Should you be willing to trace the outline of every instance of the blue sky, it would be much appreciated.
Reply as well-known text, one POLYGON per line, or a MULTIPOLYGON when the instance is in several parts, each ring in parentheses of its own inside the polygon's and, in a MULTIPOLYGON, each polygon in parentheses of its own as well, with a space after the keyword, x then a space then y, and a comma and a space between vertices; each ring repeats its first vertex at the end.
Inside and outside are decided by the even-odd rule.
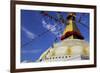
MULTIPOLYGON (((35 62, 45 50, 47 50, 54 42, 57 37, 57 41, 55 42, 59 42, 60 41, 60 37, 65 27, 66 26, 58 22, 55 22, 54 20, 42 15, 41 13, 40 15, 40 11, 28 10, 21 10, 21 62, 35 62), (61 28, 61 31, 58 30, 61 28)), ((76 24, 80 31, 83 36, 84 36, 85 40, 89 42, 89 29, 85 28, 83 25, 76 22, 76 24)), ((81 16, 82 16, 81 21, 83 23, 88 26, 89 26, 89 13, 76 13, 76 19, 77 21, 80 17, 81 16)), ((47 12, 51 15, 56 18, 57 18, 57 13, 52 11, 51 12, 47 12)), ((65 19, 68 13, 69 12, 61 12, 61 15, 62 13, 64 19, 65 19)))

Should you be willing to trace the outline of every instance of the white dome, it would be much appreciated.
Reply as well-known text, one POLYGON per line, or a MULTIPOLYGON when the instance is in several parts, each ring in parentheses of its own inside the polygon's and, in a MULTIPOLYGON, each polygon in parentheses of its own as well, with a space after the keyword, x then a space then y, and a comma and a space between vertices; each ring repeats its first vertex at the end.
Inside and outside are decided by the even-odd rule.
POLYGON ((64 40, 61 42, 53 45, 55 46, 52 48, 50 48, 41 55, 40 59, 50 58, 57 57, 69 56, 73 56, 76 57, 80 55, 81 56, 89 56, 89 45, 85 40, 75 39, 68 39, 64 40))

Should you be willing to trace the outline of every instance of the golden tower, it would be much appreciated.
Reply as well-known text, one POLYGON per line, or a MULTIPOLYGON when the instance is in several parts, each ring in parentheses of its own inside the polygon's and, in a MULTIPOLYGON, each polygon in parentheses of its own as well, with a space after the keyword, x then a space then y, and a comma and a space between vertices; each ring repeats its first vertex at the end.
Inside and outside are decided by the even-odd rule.
POLYGON ((67 22, 68 20, 67 25, 65 29, 61 38, 61 40, 66 39, 64 38, 73 39, 84 39, 79 30, 77 26, 76 27, 75 17, 76 19, 76 14, 74 13, 69 13, 67 17, 67 22))

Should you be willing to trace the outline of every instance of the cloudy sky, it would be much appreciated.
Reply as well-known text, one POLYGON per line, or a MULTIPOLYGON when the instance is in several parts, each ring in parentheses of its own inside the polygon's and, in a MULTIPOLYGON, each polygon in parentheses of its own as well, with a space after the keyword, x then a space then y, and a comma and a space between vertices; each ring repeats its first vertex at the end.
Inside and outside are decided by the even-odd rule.
MULTIPOLYGON (((60 41, 60 38, 63 32, 66 25, 64 25, 61 23, 57 22, 53 19, 48 18, 50 17, 44 16, 41 14, 40 15, 40 11, 28 10, 21 10, 21 62, 34 62, 39 58, 41 54, 51 46, 52 46, 56 38, 56 43, 60 41)), ((89 42, 89 29, 86 28, 86 26, 89 26, 89 14, 87 13, 76 13, 76 21, 77 19, 77 22, 81 15, 81 22, 85 24, 86 25, 83 25, 79 23, 76 22, 76 24, 80 31, 83 36, 84 36, 85 40, 89 42)), ((58 18, 57 16, 57 12, 55 12, 51 11, 53 12, 49 12, 47 13, 56 18, 58 18)), ((65 19, 68 13, 69 12, 61 12, 61 15, 62 13, 64 19, 65 19)))

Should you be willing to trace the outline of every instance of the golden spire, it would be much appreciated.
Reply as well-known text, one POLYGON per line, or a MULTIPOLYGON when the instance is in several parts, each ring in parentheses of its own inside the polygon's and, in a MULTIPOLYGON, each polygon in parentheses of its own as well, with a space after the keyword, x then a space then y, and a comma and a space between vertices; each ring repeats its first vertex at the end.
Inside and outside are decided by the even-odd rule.
POLYGON ((64 38, 71 39, 83 39, 83 37, 80 32, 75 22, 76 18, 75 20, 76 16, 76 13, 69 13, 66 20, 67 20, 67 24, 63 33, 63 37, 62 35, 61 40, 66 39, 64 38))

